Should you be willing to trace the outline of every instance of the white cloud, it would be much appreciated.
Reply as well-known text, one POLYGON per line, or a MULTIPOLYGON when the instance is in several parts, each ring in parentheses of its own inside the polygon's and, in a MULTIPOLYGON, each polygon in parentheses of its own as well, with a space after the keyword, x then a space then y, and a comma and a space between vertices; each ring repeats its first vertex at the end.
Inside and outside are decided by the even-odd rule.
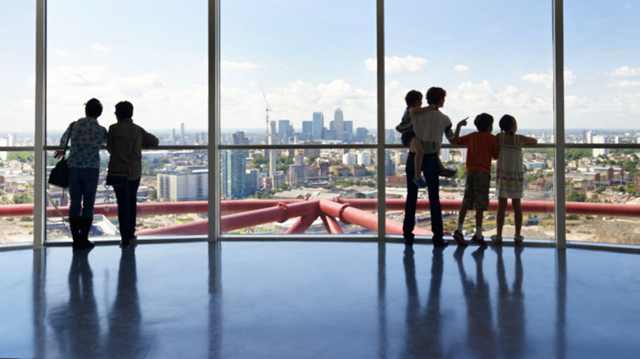
MULTIPOLYGON (((395 75, 399 74, 419 71, 424 68, 428 61, 424 58, 409 56, 402 58, 395 56, 389 57, 385 57, 385 73, 388 75, 395 75)), ((374 58, 365 59, 365 65, 368 71, 377 71, 377 60, 374 58)))
POLYGON ((62 57, 65 58, 70 58, 74 56, 76 56, 66 51, 58 50, 56 52, 57 55, 62 57))
POLYGON ((527 82, 534 84, 542 84, 546 86, 547 88, 551 88, 553 83, 553 78, 551 75, 542 73, 530 73, 532 74, 528 74, 521 76, 521 80, 527 82))
POLYGON ((624 66, 615 70, 612 74, 612 76, 639 76, 640 74, 640 68, 633 69, 626 66, 624 66))
POLYGON ((220 65, 222 70, 251 70, 257 68, 258 66, 252 63, 248 62, 242 62, 238 63, 229 61, 221 61, 220 65))
MULTIPOLYGON (((553 88, 553 77, 551 73, 547 74, 543 73, 532 73, 521 76, 521 80, 527 82, 535 84, 542 84, 548 88, 553 88)), ((564 80, 565 86, 571 86, 575 83, 576 77, 570 69, 564 68, 564 80)))
POLYGON ((96 52, 101 52, 105 53, 110 52, 110 49, 98 43, 94 43, 92 46, 92 50, 96 52))
POLYGON ((607 84, 607 87, 613 87, 624 88, 635 87, 640 85, 640 82, 638 81, 617 81, 619 82, 615 82, 607 84))
POLYGON ((135 108, 134 120, 144 127, 153 129, 177 127, 176 122, 184 122, 188 128, 207 128, 207 87, 202 85, 192 85, 187 88, 170 87, 161 75, 149 73, 132 76, 119 76, 111 73, 107 68, 98 66, 76 67, 70 65, 51 69, 48 84, 48 123, 51 129, 63 129, 69 122, 82 116, 84 102, 93 97, 98 98, 106 108, 100 120, 101 125, 107 127, 114 122, 113 107, 117 102, 125 100, 132 102, 135 108))
POLYGON ((470 68, 464 65, 460 64, 459 64, 455 66, 455 71, 458 72, 466 74, 468 74, 471 72, 470 68))

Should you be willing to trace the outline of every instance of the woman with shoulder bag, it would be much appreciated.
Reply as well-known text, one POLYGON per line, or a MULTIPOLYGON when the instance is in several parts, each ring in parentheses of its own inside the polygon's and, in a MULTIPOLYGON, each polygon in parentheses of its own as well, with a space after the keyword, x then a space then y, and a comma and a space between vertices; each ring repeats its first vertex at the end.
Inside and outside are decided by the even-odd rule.
MULTIPOLYGON (((69 182, 70 207, 68 216, 73 242, 73 249, 89 249, 94 247, 94 243, 88 240, 89 232, 93 222, 94 206, 100 170, 100 158, 99 153, 100 149, 105 143, 107 139, 107 130, 98 123, 97 119, 102 113, 103 107, 99 100, 92 98, 85 105, 85 117, 81 118, 70 125, 61 138, 60 143, 61 148, 70 140, 70 153, 67 159, 69 182)), ((60 158, 65 155, 65 151, 56 151, 53 158, 60 158)))
POLYGON ((108 182, 113 186, 118 206, 118 217, 121 239, 120 248, 128 248, 132 240, 135 240, 135 232, 137 201, 137 192, 141 178, 141 152, 142 148, 156 147, 159 143, 158 138, 148 133, 141 127, 133 123, 133 106, 129 101, 118 102, 115 108, 115 114, 118 122, 109 127, 107 143, 107 149, 110 154, 108 182))

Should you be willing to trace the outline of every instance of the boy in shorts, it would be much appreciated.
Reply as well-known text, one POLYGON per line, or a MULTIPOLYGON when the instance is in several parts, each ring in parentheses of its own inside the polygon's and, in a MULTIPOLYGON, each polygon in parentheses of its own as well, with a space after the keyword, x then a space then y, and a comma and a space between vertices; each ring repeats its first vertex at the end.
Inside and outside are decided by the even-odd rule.
POLYGON ((471 241, 483 246, 486 246, 482 233, 483 212, 488 209, 489 199, 489 192, 491 177, 491 165, 492 159, 498 159, 498 147, 495 138, 491 133, 493 128, 493 117, 487 113, 482 113, 475 118, 474 123, 478 131, 459 137, 457 143, 466 145, 468 147, 466 163, 466 171, 467 175, 463 202, 459 213, 458 226, 453 236, 458 245, 466 246, 462 230, 467 211, 475 208, 476 212, 476 232, 471 241))
MULTIPOLYGON (((433 104, 426 107, 422 107, 422 93, 415 90, 411 90, 406 95, 405 100, 407 107, 404 113, 400 124, 395 129, 402 134, 401 139, 403 145, 411 149, 415 154, 415 168, 420 168, 424 153, 421 141, 415 134, 413 130, 413 126, 411 122, 411 115, 414 115, 437 109, 433 104)), ((416 171, 415 176, 412 180, 419 188, 426 188, 427 184, 420 171, 416 171)), ((457 171, 445 168, 440 160, 439 166, 440 168, 440 176, 447 177, 451 177, 455 175, 457 171)))

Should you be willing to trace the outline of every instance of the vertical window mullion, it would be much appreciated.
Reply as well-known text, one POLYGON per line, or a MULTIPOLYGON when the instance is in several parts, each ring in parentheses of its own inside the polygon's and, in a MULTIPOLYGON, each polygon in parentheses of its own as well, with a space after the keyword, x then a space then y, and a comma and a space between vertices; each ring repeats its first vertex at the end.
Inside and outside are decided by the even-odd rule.
POLYGON ((385 207, 386 191, 385 148, 385 69, 384 57, 385 55, 384 36, 384 0, 377 0, 377 21, 376 25, 377 41, 377 114, 378 121, 377 124, 377 167, 378 207, 378 241, 384 240, 386 233, 385 223, 386 221, 386 211, 385 207))
POLYGON ((553 0, 553 65, 554 87, 554 136, 556 144, 555 148, 554 161, 555 215, 556 245, 558 249, 566 249, 566 214, 565 191, 565 132, 564 109, 564 38, 563 6, 563 0, 553 0))

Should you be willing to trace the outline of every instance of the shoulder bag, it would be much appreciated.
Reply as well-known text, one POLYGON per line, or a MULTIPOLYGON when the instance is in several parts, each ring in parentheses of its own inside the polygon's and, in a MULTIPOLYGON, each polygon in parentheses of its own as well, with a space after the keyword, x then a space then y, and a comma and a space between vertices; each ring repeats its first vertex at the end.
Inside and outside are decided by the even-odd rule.
POLYGON ((57 186, 64 188, 67 188, 69 183, 68 174, 67 161, 66 157, 66 153, 68 146, 69 141, 72 134, 72 130, 75 123, 74 121, 70 126, 69 133, 66 143, 65 142, 64 153, 65 153, 62 158, 51 171, 48 181, 49 184, 57 186))

